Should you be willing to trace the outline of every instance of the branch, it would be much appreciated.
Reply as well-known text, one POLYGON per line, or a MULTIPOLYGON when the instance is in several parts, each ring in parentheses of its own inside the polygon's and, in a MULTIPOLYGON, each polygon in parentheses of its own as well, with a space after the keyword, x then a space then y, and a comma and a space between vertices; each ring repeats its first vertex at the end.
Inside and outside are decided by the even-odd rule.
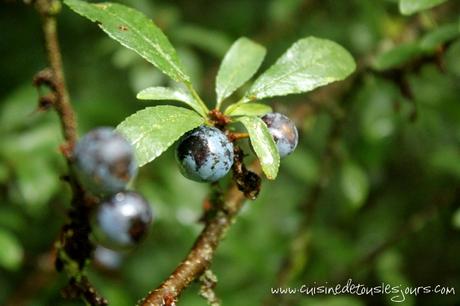
POLYGON ((167 298, 175 300, 186 287, 187 287, 205 271, 209 267, 214 254, 219 243, 234 220, 242 205, 245 199, 244 195, 237 189, 236 185, 233 185, 227 194, 224 207, 216 213, 215 217, 208 221, 189 253, 170 276, 156 289, 148 294, 146 298, 140 302, 140 305, 147 306, 157 306, 164 305, 167 298))
POLYGON ((97 293, 84 274, 83 271, 94 248, 88 237, 91 231, 88 219, 90 207, 98 200, 88 196, 79 184, 72 171, 72 152, 77 140, 76 123, 75 115, 71 104, 64 76, 61 53, 58 40, 56 15, 60 12, 61 2, 57 0, 34 0, 34 5, 42 20, 42 27, 47 56, 50 67, 38 73, 34 79, 34 85, 38 88, 44 85, 50 89, 51 93, 40 97, 38 107, 45 110, 52 106, 56 111, 59 117, 65 142, 61 149, 67 161, 69 174, 66 178, 71 187, 73 195, 72 200, 72 207, 69 211, 70 220, 61 230, 60 240, 57 244, 56 270, 60 271, 64 270, 70 278, 69 284, 63 291, 65 297, 80 297, 91 305, 108 305, 107 301, 97 293))
MULTIPOLYGON (((66 152, 71 152, 76 142, 77 136, 75 115, 71 105, 68 91, 66 85, 63 71, 62 60, 58 39, 57 30, 57 24, 55 16, 59 11, 60 5, 60 1, 48 0, 35 0, 35 6, 42 19, 42 27, 47 55, 52 74, 52 79, 53 89, 57 96, 53 104, 59 116, 63 132, 64 139, 66 140, 66 152)), ((69 160, 69 154, 65 155, 69 160)))
POLYGON ((144 306, 166 306, 173 305, 183 290, 189 286, 192 282, 200 277, 209 267, 219 244, 234 221, 246 198, 245 194, 249 197, 259 193, 248 189, 260 187, 260 180, 257 185, 252 185, 256 174, 261 172, 259 168, 255 169, 255 173, 247 170, 242 163, 243 154, 237 146, 235 149, 235 163, 233 168, 235 181, 224 196, 224 199, 220 201, 214 199, 213 206, 205 215, 205 226, 185 259, 179 264, 171 275, 156 289, 151 292, 138 304, 144 306), (239 177, 240 181, 236 181, 235 177, 239 177))

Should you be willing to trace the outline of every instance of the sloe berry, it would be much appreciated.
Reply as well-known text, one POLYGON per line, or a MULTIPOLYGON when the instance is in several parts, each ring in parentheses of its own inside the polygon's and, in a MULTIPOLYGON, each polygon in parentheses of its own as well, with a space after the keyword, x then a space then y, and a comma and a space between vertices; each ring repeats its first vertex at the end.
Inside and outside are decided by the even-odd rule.
POLYGON ((124 190, 129 181, 135 176, 137 169, 132 146, 127 140, 112 128, 103 127, 95 129, 86 134, 77 144, 74 151, 75 165, 76 172, 82 185, 88 190, 97 195, 103 195, 112 194, 124 190))
POLYGON ((91 219, 91 224, 94 236, 99 244, 111 249, 118 250, 127 249, 134 246, 144 238, 152 221, 152 213, 149 203, 140 195, 134 192, 128 191, 118 193, 104 201, 92 212, 91 219))
POLYGON ((227 174, 233 164, 233 159, 234 155, 233 148, 233 144, 222 131, 216 128, 207 126, 201 126, 184 135, 176 149, 176 157, 181 173, 186 177, 192 180, 200 182, 213 182, 218 180, 227 174))
POLYGON ((262 117, 262 119, 266 124, 277 146, 279 151, 280 157, 284 157, 292 153, 295 149, 298 143, 298 132, 296 127, 292 120, 291 120, 286 116, 280 113, 273 112, 267 114, 262 117))

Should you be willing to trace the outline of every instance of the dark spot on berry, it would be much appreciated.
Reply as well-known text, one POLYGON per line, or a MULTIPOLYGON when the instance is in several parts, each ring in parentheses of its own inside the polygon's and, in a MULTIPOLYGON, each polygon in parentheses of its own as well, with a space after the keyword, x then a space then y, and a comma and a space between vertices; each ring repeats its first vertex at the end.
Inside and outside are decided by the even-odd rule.
POLYGON ((229 171, 233 157, 233 145, 228 139, 224 133, 216 128, 207 126, 202 126, 183 136, 176 150, 176 158, 179 164, 180 169, 184 176, 197 181, 215 181, 221 178, 229 171))
POLYGON ((184 159, 187 155, 192 156, 196 163, 198 168, 202 166, 206 161, 210 153, 207 144, 203 141, 202 137, 192 135, 186 138, 181 144, 178 148, 179 159, 184 159))
POLYGON ((104 195, 113 194, 124 189, 131 178, 133 178, 137 170, 134 158, 134 152, 130 143, 117 132, 111 128, 98 128, 86 134, 77 144, 73 153, 75 161, 75 169, 80 182, 85 189, 96 195, 104 195))
POLYGON ((129 234, 133 241, 137 243, 138 242, 143 238, 145 233, 147 229, 147 224, 139 218, 137 218, 131 221, 131 225, 129 230, 129 234))
POLYGON ((144 238, 147 232, 152 219, 152 215, 149 203, 140 195, 134 192, 129 191, 118 193, 103 201, 93 213, 91 217, 91 224, 93 229, 93 233, 99 244, 108 248, 117 250, 122 249, 126 249, 134 246, 144 238))
POLYGON ((121 180, 125 181, 129 181, 130 179, 130 175, 129 170, 131 165, 130 164, 132 160, 131 156, 126 155, 121 157, 120 157, 116 162, 110 165, 109 170, 110 168, 110 173, 117 177, 121 180))

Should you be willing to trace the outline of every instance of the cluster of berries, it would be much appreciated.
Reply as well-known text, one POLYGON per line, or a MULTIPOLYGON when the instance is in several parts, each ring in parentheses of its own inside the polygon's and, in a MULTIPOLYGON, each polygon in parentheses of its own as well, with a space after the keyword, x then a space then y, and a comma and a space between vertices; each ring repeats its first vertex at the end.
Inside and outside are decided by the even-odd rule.
MULTIPOLYGON (((128 184, 137 172, 137 167, 132 146, 126 139, 112 128, 98 128, 89 132, 79 141, 74 150, 75 170, 81 184, 86 190, 103 199, 91 215, 91 223, 94 236, 98 243, 103 246, 115 250, 123 250, 134 246, 145 236, 152 221, 152 212, 149 204, 142 196, 135 192, 125 190, 128 184)), ((176 157, 181 173, 189 179, 200 182, 216 182, 227 174, 233 165, 234 155, 233 143, 229 140, 225 133, 214 127, 203 125, 185 134, 180 140, 176 150, 176 157)), ((293 122, 283 114, 277 113, 269 113, 262 117, 278 148, 280 157, 285 157, 294 151, 298 142, 298 132, 293 122)))
POLYGON ((102 199, 91 213, 91 224, 94 237, 99 244, 105 247, 116 250, 123 250, 131 248, 144 238, 152 221, 152 213, 149 203, 138 193, 126 190, 128 184, 137 172, 137 167, 132 146, 127 140, 113 129, 104 127, 95 129, 86 134, 77 144, 74 151, 75 171, 81 184, 86 190, 102 199))
MULTIPOLYGON (((234 153, 233 144, 223 132, 217 128, 203 125, 189 132, 183 136, 176 150, 176 157, 181 173, 186 177, 192 180, 200 182, 213 182, 217 181, 227 174, 233 164, 234 153)), ((282 114, 278 113, 269 113, 261 118, 265 123, 277 146, 281 158, 293 152, 297 145, 298 141, 298 132, 296 126, 289 118, 282 114)))

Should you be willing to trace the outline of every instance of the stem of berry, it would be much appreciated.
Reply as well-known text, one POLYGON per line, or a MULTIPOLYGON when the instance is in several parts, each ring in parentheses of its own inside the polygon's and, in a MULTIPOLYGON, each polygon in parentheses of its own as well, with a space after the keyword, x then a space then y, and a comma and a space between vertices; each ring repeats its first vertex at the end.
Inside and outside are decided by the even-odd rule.
POLYGON ((228 137, 231 141, 235 141, 237 140, 249 138, 249 134, 247 133, 234 133, 230 132, 228 133, 228 137))

